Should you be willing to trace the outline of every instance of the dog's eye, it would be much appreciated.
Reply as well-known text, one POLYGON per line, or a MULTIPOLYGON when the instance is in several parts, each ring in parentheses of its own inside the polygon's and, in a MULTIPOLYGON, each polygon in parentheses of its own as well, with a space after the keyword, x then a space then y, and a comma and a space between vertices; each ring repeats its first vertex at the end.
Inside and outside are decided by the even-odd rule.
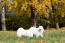
POLYGON ((41 31, 41 29, 38 30, 41 31))

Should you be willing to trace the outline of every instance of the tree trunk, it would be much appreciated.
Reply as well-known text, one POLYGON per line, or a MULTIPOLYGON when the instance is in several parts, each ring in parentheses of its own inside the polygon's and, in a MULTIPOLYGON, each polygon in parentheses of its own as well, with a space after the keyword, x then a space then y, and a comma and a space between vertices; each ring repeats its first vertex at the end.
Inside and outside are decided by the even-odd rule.
POLYGON ((47 20, 46 27, 47 25, 46 29, 49 29, 49 12, 48 15, 47 20))
POLYGON ((56 12, 55 10, 54 16, 56 27, 56 29, 60 29, 59 28, 58 20, 56 16, 56 12))
POLYGON ((56 29, 59 29, 58 18, 57 20, 56 13, 56 9, 57 5, 55 6, 52 7, 52 8, 54 15, 55 22, 56 26, 56 29))
POLYGON ((35 26, 36 28, 37 21, 36 17, 37 11, 36 13, 36 8, 33 9, 32 5, 30 8, 31 8, 31 26, 35 26))
POLYGON ((5 31, 6 30, 5 19, 5 9, 6 8, 2 7, 2 12, 1 21, 2 25, 1 23, 2 27, 2 30, 5 31))
POLYGON ((56 29, 60 29, 59 28, 58 20, 56 16, 56 11, 57 5, 53 6, 52 4, 52 0, 51 1, 52 12, 54 13, 54 17, 56 26, 56 29))
POLYGON ((49 27, 49 8, 46 4, 47 9, 46 7, 46 14, 47 14, 46 19, 47 23, 46 21, 46 29, 50 28, 49 27))

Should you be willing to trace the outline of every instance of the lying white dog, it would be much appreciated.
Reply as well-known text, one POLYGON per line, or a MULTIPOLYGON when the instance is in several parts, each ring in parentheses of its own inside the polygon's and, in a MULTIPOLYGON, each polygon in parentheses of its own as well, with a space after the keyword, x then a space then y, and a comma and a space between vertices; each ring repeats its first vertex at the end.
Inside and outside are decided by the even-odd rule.
POLYGON ((17 37, 19 37, 19 38, 23 36, 28 37, 33 37, 33 33, 31 31, 27 30, 25 30, 21 27, 22 28, 18 28, 17 33, 17 37))
POLYGON ((42 37, 43 37, 43 33, 44 29, 43 26, 40 26, 37 28, 33 26, 34 27, 32 27, 28 30, 30 31, 37 37, 41 36, 42 37))

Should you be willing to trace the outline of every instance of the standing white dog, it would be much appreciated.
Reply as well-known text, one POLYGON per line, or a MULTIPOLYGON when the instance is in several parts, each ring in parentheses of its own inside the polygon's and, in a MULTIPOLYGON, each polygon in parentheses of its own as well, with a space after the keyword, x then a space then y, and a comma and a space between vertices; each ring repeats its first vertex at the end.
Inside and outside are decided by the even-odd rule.
POLYGON ((21 27, 22 28, 18 28, 17 33, 17 37, 19 37, 19 38, 23 36, 28 37, 33 37, 33 33, 31 31, 27 30, 25 30, 21 27))
POLYGON ((39 29, 38 32, 39 30, 39 35, 37 37, 41 36, 42 38, 43 36, 44 29, 43 26, 39 26, 38 29, 39 29))
POLYGON ((44 29, 43 26, 40 26, 37 28, 33 26, 34 27, 32 27, 28 30, 30 31, 37 37, 41 36, 42 37, 43 37, 43 33, 44 29))

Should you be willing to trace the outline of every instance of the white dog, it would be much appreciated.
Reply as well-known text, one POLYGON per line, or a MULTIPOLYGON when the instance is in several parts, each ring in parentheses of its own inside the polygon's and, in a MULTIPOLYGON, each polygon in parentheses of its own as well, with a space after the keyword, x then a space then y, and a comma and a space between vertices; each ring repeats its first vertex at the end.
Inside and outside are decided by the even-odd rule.
POLYGON ((21 28, 18 28, 17 33, 17 37, 19 37, 19 38, 23 36, 28 37, 33 37, 33 33, 28 30, 24 30, 21 26, 21 28))
POLYGON ((37 28, 33 26, 34 27, 32 27, 28 30, 30 31, 37 37, 41 36, 42 37, 43 37, 43 33, 44 29, 43 26, 40 26, 37 28))
POLYGON ((39 31, 39 35, 37 35, 43 37, 43 34, 44 30, 43 26, 40 26, 38 27, 39 31))

